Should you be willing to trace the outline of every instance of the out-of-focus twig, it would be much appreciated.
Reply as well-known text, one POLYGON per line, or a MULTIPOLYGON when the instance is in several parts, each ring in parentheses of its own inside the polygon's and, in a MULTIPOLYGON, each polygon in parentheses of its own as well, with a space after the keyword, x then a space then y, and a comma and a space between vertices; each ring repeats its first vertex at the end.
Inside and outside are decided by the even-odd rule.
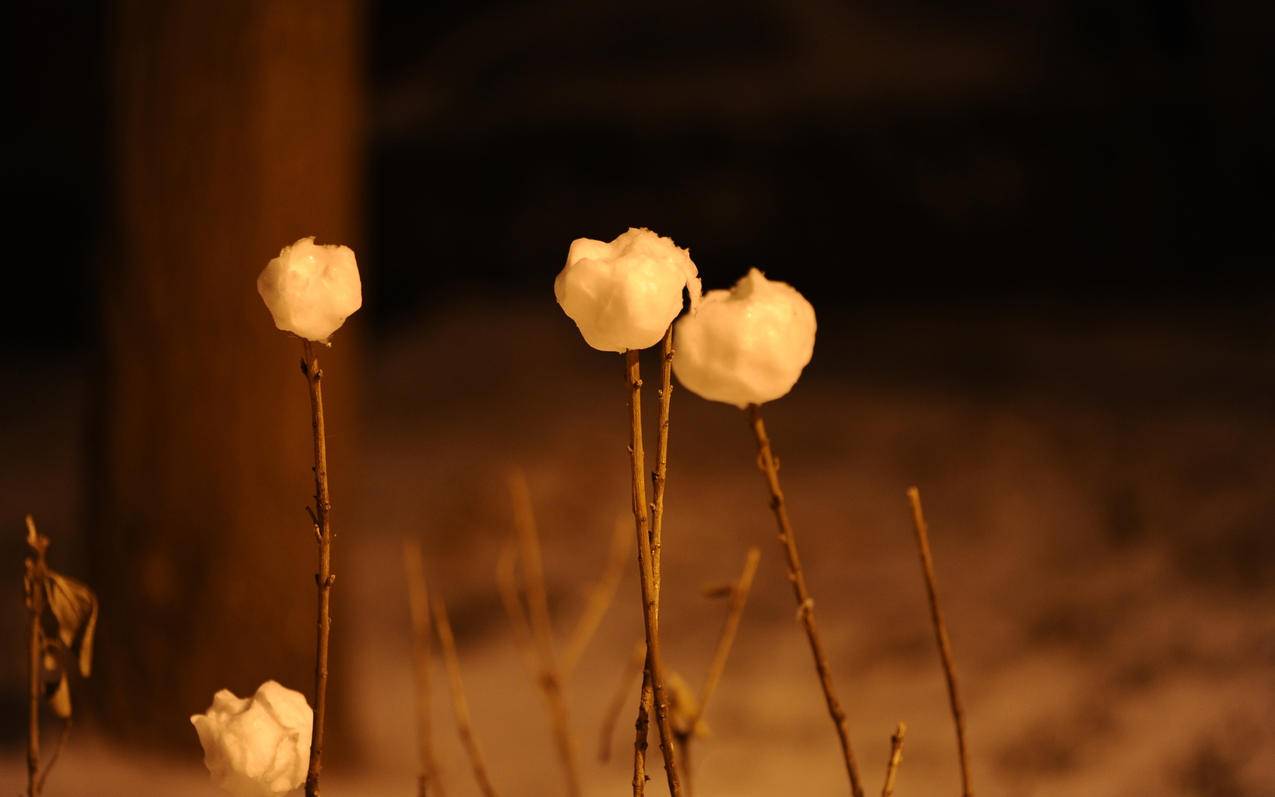
POLYGON ((633 683, 643 673, 646 656, 646 648, 644 639, 635 643, 631 656, 626 663, 616 690, 603 716, 599 738, 599 760, 604 763, 609 762, 611 743, 614 733, 614 729, 625 706, 633 683))
POLYGON ((919 489, 913 485, 907 489, 907 496, 911 505, 916 539, 937 643, 946 681, 950 707, 955 726, 961 775, 963 797, 972 797, 971 777, 968 762, 963 706, 959 693, 950 640, 938 598, 932 558, 928 536, 928 529, 923 513, 919 489))
POLYGON ((614 599, 633 545, 633 541, 626 518, 620 517, 616 521, 605 568, 602 575, 589 589, 585 605, 568 642, 561 660, 561 668, 565 678, 573 671, 596 632, 614 599))
POLYGON ((72 717, 67 717, 64 721, 55 744, 54 749, 48 761, 42 769, 36 788, 36 795, 43 793, 49 774, 58 760, 68 740, 72 725, 72 717))
POLYGON ((413 657, 415 681, 415 699, 418 745, 418 797, 427 797, 431 794, 444 797, 444 791, 433 751, 431 712, 431 627, 428 590, 425 576, 423 555, 419 543, 413 540, 403 539, 404 567, 408 590, 409 605, 413 634, 413 657))
POLYGON ((49 540, 38 532, 34 519, 29 513, 25 518, 27 533, 27 544, 31 551, 24 563, 25 571, 25 603, 28 615, 27 663, 28 667, 28 718, 27 751, 28 797, 38 797, 40 790, 39 768, 40 748, 39 712, 42 689, 42 657, 44 646, 44 638, 41 619, 44 610, 45 584, 47 571, 46 556, 49 540))
POLYGON ((692 771, 690 765, 691 741, 698 732, 708 703, 714 693, 723 673, 735 639, 760 558, 760 550, 753 546, 747 552, 742 570, 738 579, 731 587, 729 607, 715 648, 713 656, 699 695, 684 722, 677 730, 677 742, 683 755, 684 764, 685 788, 688 795, 692 793, 692 771))
POLYGON ((539 682, 544 693, 566 782, 568 796, 577 797, 580 793, 580 782, 573 737, 571 733, 565 698, 562 691, 562 677, 557 660, 541 554, 541 547, 528 484, 522 471, 514 468, 509 475, 509 488, 514 514, 514 522, 527 604, 530 632, 540 667, 539 682))
POLYGON ((434 617, 436 630, 445 666, 449 676, 449 687, 458 734, 471 764, 474 776, 480 791, 486 797, 497 797, 490 779, 484 757, 472 727, 472 722, 464 688, 460 664, 450 623, 441 593, 435 592, 430 602, 434 617))
POLYGON ((906 723, 899 722, 894 733, 891 738, 891 749, 887 765, 882 793, 882 797, 892 797, 898 769, 901 763, 904 738, 906 731, 906 723))

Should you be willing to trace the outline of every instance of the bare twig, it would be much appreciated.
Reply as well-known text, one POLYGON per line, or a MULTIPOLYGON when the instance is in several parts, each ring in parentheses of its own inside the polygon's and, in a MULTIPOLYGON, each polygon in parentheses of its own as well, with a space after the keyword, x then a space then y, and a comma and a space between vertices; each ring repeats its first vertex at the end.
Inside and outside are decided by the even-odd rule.
POLYGON ((529 488, 522 470, 515 469, 510 473, 509 487, 514 513, 515 527, 532 639, 540 665, 539 683, 544 694, 566 782, 567 794, 575 797, 581 793, 575 746, 562 689, 562 677, 557 661, 541 555, 541 548, 529 488))
POLYGON ((496 572, 497 587, 514 635, 515 645, 519 652, 526 670, 531 676, 538 676, 540 668, 530 626, 521 597, 521 591, 516 570, 517 562, 517 549, 511 541, 503 546, 497 561, 496 572))
POLYGON ((44 643, 41 619, 43 613, 45 592, 44 585, 47 571, 46 556, 49 540, 38 532, 33 517, 28 514, 25 518, 27 533, 27 544, 32 551, 25 561, 25 603, 28 614, 28 727, 27 750, 28 797, 38 797, 43 784, 39 777, 40 742, 39 716, 42 687, 42 655, 44 643))
POLYGON ((635 644, 631 655, 625 665, 616 691, 613 696, 603 717, 599 738, 599 759, 603 764, 610 760, 610 748, 615 726, 625 705, 633 683, 644 671, 644 665, 646 658, 645 640, 639 640, 635 644))
POLYGON ((314 708, 310 757, 305 787, 306 797, 319 797, 326 718, 328 669, 331 623, 331 592, 335 578, 331 566, 333 532, 331 526, 331 504, 327 463, 326 438, 322 391, 322 372, 312 342, 306 339, 303 343, 304 357, 301 366, 309 391, 313 436, 315 494, 313 508, 310 512, 319 546, 318 572, 315 578, 318 597, 314 708))
POLYGON ((919 489, 913 485, 906 492, 911 505, 915 533, 929 604, 931 617, 946 682, 950 707, 955 726, 961 775, 963 797, 972 797, 971 777, 968 762, 963 705, 960 697, 949 636, 938 599, 927 525, 923 513, 919 489))
POLYGON ((621 516, 616 521, 606 565, 602 575, 591 587, 588 593, 585 606, 576 624, 561 660, 561 669, 565 677, 573 671, 596 632, 613 601, 632 547, 632 537, 627 526, 628 521, 621 516))
POLYGON ((444 791, 433 751, 431 713, 431 641, 432 633, 429 609, 429 597, 425 576, 423 555, 419 543, 413 540, 403 539, 403 553, 413 634, 413 655, 416 684, 415 697, 418 743, 418 797, 426 797, 431 794, 443 797, 444 791))
MULTIPOLYGON (((650 518, 646 500, 645 467, 641 415, 641 385, 639 351, 629 349, 625 354, 626 376, 629 389, 630 421, 630 452, 632 483, 632 510, 634 515, 641 583, 644 628, 647 644, 647 668, 652 686, 654 709, 666 774, 671 797, 681 797, 681 785, 676 762, 676 750, 668 715, 668 703, 663 680, 662 661, 658 630, 658 585, 654 574, 650 518)), ((645 775, 638 772, 636 764, 639 744, 635 744, 635 773, 633 786, 635 795, 644 793, 645 775)))
POLYGON ((742 571, 732 590, 728 609, 708 673, 702 686, 692 727, 701 719, 723 673, 735 639, 749 595, 760 557, 759 548, 751 547, 747 553, 742 571))
POLYGON ((825 698, 826 704, 836 730, 854 797, 863 797, 864 793, 856 761, 850 743, 846 714, 835 693, 829 661, 814 619, 814 602, 808 589, 792 527, 787 514, 785 500, 778 476, 779 466, 767 435, 760 405, 752 404, 749 408, 750 423, 758 446, 758 465, 764 475, 771 497, 771 505, 779 530, 778 538, 787 559, 788 574, 798 606, 798 617, 805 631, 825 698))
POLYGON ((894 733, 891 738, 891 750, 887 765, 882 793, 882 797, 892 797, 898 769, 901 764, 904 738, 906 731, 906 723, 899 722, 894 733))
POLYGON ((731 586, 729 607, 701 690, 692 712, 687 718, 684 726, 677 730, 677 741, 683 757, 686 793, 691 794, 693 779, 690 764, 690 745, 693 738, 697 734, 708 703, 714 693, 723 673, 734 642, 759 561, 760 553, 758 548, 752 547, 748 550, 739 579, 731 586))
MULTIPOLYGON (((652 474, 653 498, 651 510, 652 516, 649 533, 651 544, 651 564, 654 582, 653 597, 655 626, 658 632, 660 593, 662 581, 662 532, 664 501, 666 489, 669 434, 672 390, 673 326, 669 325, 663 339, 661 349, 661 385, 658 393, 660 401, 657 420, 658 433, 657 440, 656 467, 652 474)), ((644 670, 637 718, 635 722, 635 736, 633 770, 634 793, 639 797, 643 794, 646 779, 645 766, 649 720, 655 698, 650 661, 644 670)))
POLYGON ((42 793, 46 784, 48 777, 64 748, 70 733, 72 724, 72 717, 67 717, 64 721, 53 750, 48 761, 42 769, 36 788, 36 794, 42 793))
POLYGON ((449 685, 457 731, 463 746, 470 761, 474 776, 480 791, 485 797, 495 797, 496 793, 490 780, 484 758, 473 730, 470 713, 465 694, 461 670, 452 630, 448 617, 445 603, 440 593, 434 592, 431 604, 441 651, 449 678, 449 685))

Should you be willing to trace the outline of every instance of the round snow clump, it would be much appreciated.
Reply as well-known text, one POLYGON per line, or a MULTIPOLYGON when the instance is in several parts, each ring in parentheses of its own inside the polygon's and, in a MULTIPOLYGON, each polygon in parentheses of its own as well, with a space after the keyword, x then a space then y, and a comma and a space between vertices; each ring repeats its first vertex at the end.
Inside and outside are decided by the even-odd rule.
POLYGON ((583 238, 572 241, 566 265, 554 281, 556 299, 567 315, 574 320, 586 342, 595 349, 617 352, 647 348, 660 341, 668 327, 682 310, 684 287, 689 291, 692 311, 699 302, 701 288, 697 270, 687 250, 677 247, 671 240, 646 229, 631 228, 610 243, 583 238))
POLYGON ((787 283, 769 280, 754 267, 729 290, 713 290, 705 295, 697 311, 679 320, 675 327, 675 351, 672 367, 682 385, 706 399, 733 404, 741 408, 777 399, 790 391, 813 354, 816 322, 813 306, 787 283))
POLYGON ((293 333, 305 339, 326 344, 332 333, 342 325, 346 318, 362 306, 361 283, 354 253, 349 247, 338 245, 315 245, 312 235, 283 248, 278 256, 270 261, 258 277, 257 290, 271 313, 278 329, 293 333))
POLYGON ((291 792, 303 783, 307 774, 312 734, 313 713, 304 696, 271 680, 263 684, 251 698, 239 698, 227 689, 217 692, 207 713, 190 717, 205 753, 205 763, 216 785, 236 797, 273 797, 291 792))

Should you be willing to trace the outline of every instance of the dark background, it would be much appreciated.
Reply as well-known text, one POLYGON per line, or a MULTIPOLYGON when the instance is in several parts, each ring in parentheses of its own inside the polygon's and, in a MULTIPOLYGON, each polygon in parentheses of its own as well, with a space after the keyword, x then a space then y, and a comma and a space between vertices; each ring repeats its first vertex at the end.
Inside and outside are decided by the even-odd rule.
MULTIPOLYGON (((308 690, 312 648, 313 548, 302 509, 310 488, 309 417, 292 338, 276 333, 251 284, 269 257, 302 234, 355 247, 364 281, 364 307, 323 354, 340 544, 331 764, 344 793, 401 794, 414 774, 400 541, 418 535, 452 609, 480 732, 507 793, 561 793, 551 751, 526 734, 539 712, 491 584, 493 560, 508 535, 507 467, 524 466, 541 519, 555 623, 565 629, 629 499, 618 359, 586 348, 549 293, 573 237, 613 238, 629 226, 645 225, 689 248, 708 288, 725 287, 752 265, 799 287, 820 314, 817 353, 796 391, 765 409, 862 762, 884 762, 889 731, 900 718, 911 725, 901 793, 939 793, 954 783, 950 732, 902 492, 921 484, 969 710, 978 793, 1268 795, 1275 789, 1272 591, 1275 587, 1275 339, 1271 180, 1275 159, 1269 5, 1177 2, 1000 2, 956 10, 945 2, 372 3, 300 0, 13 2, 1 11, 7 82, 1 185, 7 201, 5 310, 0 316, 0 592, 14 599, 0 614, 0 742, 15 749, 22 736, 21 514, 32 511, 55 541, 52 564, 91 583, 104 598, 94 678, 77 693, 77 731, 53 780, 75 792, 200 794, 205 781, 187 719, 223 686, 245 695, 267 677, 308 690)), ((737 412, 676 392, 663 623, 670 658, 694 681, 718 615, 697 590, 730 574, 747 545, 763 546, 763 565, 704 749, 704 794, 834 793, 842 779, 779 562, 745 427, 737 412)), ((576 732, 587 741, 638 629, 632 573, 569 692, 576 732)), ((434 717, 449 783, 461 783, 465 767, 442 699, 434 717)), ((626 761, 585 767, 599 789, 625 782, 626 761)), ((0 780, 18 782, 19 759, 0 757, 0 780)))
MULTIPOLYGON (((1250 303, 1270 296, 1272 141, 1269 34, 1274 15, 1265 5, 1172 2, 1000 2, 955 10, 945 2, 887 3, 476 3, 371 4, 364 19, 368 106, 363 261, 370 280, 366 316, 381 331, 464 292, 543 293, 571 237, 611 238, 630 225, 647 225, 691 248, 710 288, 723 286, 752 264, 819 294, 820 311, 903 304, 1002 303, 1130 310, 1142 307, 1250 303)), ((99 282, 111 279, 98 254, 110 234, 110 4, 22 1, 5 5, 7 104, 2 184, 9 197, 8 308, 2 319, 5 347, 75 349, 87 339, 99 282)))

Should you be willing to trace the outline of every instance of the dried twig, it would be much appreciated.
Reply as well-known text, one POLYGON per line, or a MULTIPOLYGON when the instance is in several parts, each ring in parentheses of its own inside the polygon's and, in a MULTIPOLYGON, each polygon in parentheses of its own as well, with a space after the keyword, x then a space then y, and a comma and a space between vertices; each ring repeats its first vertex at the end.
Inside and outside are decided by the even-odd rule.
POLYGON ((702 686, 697 705, 697 711, 694 716, 695 724, 701 719, 722 675, 734 641, 751 588, 760 558, 759 548, 751 547, 747 552, 744 565, 739 578, 735 583, 731 592, 729 606, 708 673, 702 686))
POLYGON ((490 780, 484 758, 473 730, 469 708, 465 695, 460 665, 451 626, 448 617, 445 603, 440 593, 434 592, 431 604, 435 622, 435 628, 444 662, 449 676, 449 687, 458 734, 471 764, 474 776, 480 791, 486 797, 495 797, 496 793, 490 780))
POLYGON ((937 595, 936 582, 928 536, 928 529, 924 517, 918 487, 908 487, 907 494, 911 506, 920 560, 926 587, 932 621, 946 682, 950 707, 955 726, 962 783, 962 797, 972 797, 971 777, 968 762, 963 706, 959 693, 950 640, 937 595))
POLYGON ((904 738, 906 731, 906 723, 899 722, 895 731, 891 738, 891 750, 887 765, 882 793, 882 797, 892 797, 898 769, 901 763, 904 738))
POLYGON ((55 744, 54 749, 48 761, 42 769, 36 788, 36 794, 43 793, 48 777, 64 748, 69 737, 72 725, 72 717, 67 717, 64 721, 55 744))
POLYGON ((420 545, 416 541, 403 539, 403 553, 413 634, 413 654, 416 685, 415 694, 418 743, 418 797, 426 797, 431 794, 443 797, 444 791, 433 751, 431 715, 431 641, 432 633, 429 609, 429 598, 424 569, 424 561, 420 545))
MULTIPOLYGON (((666 332, 661 345, 661 385, 658 393, 660 401, 657 420, 658 433, 657 440, 656 467, 652 474, 653 499, 651 508, 652 514, 649 534, 651 543, 651 566, 654 580, 653 597, 655 626, 658 632, 660 593, 662 578, 662 532, 664 501, 666 489, 669 434, 672 390, 673 328, 671 324, 666 332)), ((651 666, 649 660, 644 670, 637 718, 635 722, 635 736, 633 770, 634 795, 643 795, 646 780, 645 765, 649 720, 655 698, 651 666)))
POLYGON ((531 636, 540 665, 539 683, 544 693, 566 782, 568 795, 574 797, 580 793, 580 786, 574 740, 571 733, 566 704, 562 691, 562 679, 556 656, 539 540, 529 488, 523 473, 515 468, 510 474, 509 483, 522 571, 524 591, 526 595, 531 636))
POLYGON ((561 659, 561 668, 565 678, 573 671, 596 632, 613 601, 632 547, 632 537, 627 526, 628 521, 620 516, 615 525, 606 565, 602 575, 590 588, 585 604, 561 659))
POLYGON ((37 797, 40 793, 42 782, 39 778, 40 741, 39 716, 42 687, 42 658, 44 639, 41 618, 44 610, 45 582, 47 571, 46 556, 49 540, 38 532, 33 517, 28 514, 25 519, 27 530, 27 543, 32 552, 25 561, 25 603, 28 614, 28 725, 27 751, 28 797, 37 797))
POLYGON ((792 585, 798 606, 798 617, 805 631, 828 709, 837 733, 854 797, 863 797, 864 793, 856 761, 850 743, 846 714, 835 694, 829 661, 814 619, 814 602, 807 586, 792 527, 787 514, 785 500, 778 476, 779 466, 767 435, 760 406, 753 403, 749 408, 750 423, 758 446, 758 465, 764 475, 771 497, 771 506, 779 528, 778 538, 787 559, 789 580, 792 585))
POLYGON ((677 742, 683 757, 686 793, 691 794, 693 777, 689 763, 691 739, 697 734, 708 703, 714 693, 723 673, 735 639, 760 558, 760 550, 753 546, 748 550, 740 577, 730 588, 730 600, 728 610, 714 652, 711 662, 699 695, 684 725, 677 730, 677 742))
POLYGON ((303 343, 304 358, 300 366, 309 390, 313 436, 315 496, 313 508, 310 513, 319 547, 318 573, 315 578, 318 598, 314 709, 309 766, 305 786, 306 797, 319 797, 326 718, 328 669, 331 623, 331 593, 335 577, 330 566, 333 535, 330 516, 332 510, 327 465, 326 438, 322 391, 322 372, 312 342, 306 339, 303 343))
POLYGON ((599 760, 606 764, 610 758, 610 748, 615 726, 626 703, 632 684, 644 671, 646 645, 644 640, 639 640, 635 644, 631 655, 625 665, 618 686, 604 714, 599 735, 599 760))
POLYGON ((500 554, 497 559, 496 574, 497 587, 514 635, 514 641, 528 673, 534 676, 538 675, 540 666, 537 656, 530 626, 522 600, 520 587, 516 570, 518 557, 515 545, 511 542, 502 546, 500 554))
MULTIPOLYGON (((661 651, 658 630, 658 585, 653 568, 652 526, 646 499, 645 468, 641 415, 641 385, 639 351, 629 349, 625 354, 626 376, 629 389, 630 421, 630 444, 632 508, 635 520, 642 599, 644 628, 647 644, 647 668, 652 686, 654 709, 666 774, 671 797, 681 797, 681 785, 676 762, 676 750, 668 715, 668 704, 663 679, 661 651)), ((635 796, 644 793, 645 773, 638 770, 637 761, 645 740, 639 728, 639 744, 635 744, 635 770, 633 786, 635 796)), ((644 724, 640 715, 638 725, 644 724)))

